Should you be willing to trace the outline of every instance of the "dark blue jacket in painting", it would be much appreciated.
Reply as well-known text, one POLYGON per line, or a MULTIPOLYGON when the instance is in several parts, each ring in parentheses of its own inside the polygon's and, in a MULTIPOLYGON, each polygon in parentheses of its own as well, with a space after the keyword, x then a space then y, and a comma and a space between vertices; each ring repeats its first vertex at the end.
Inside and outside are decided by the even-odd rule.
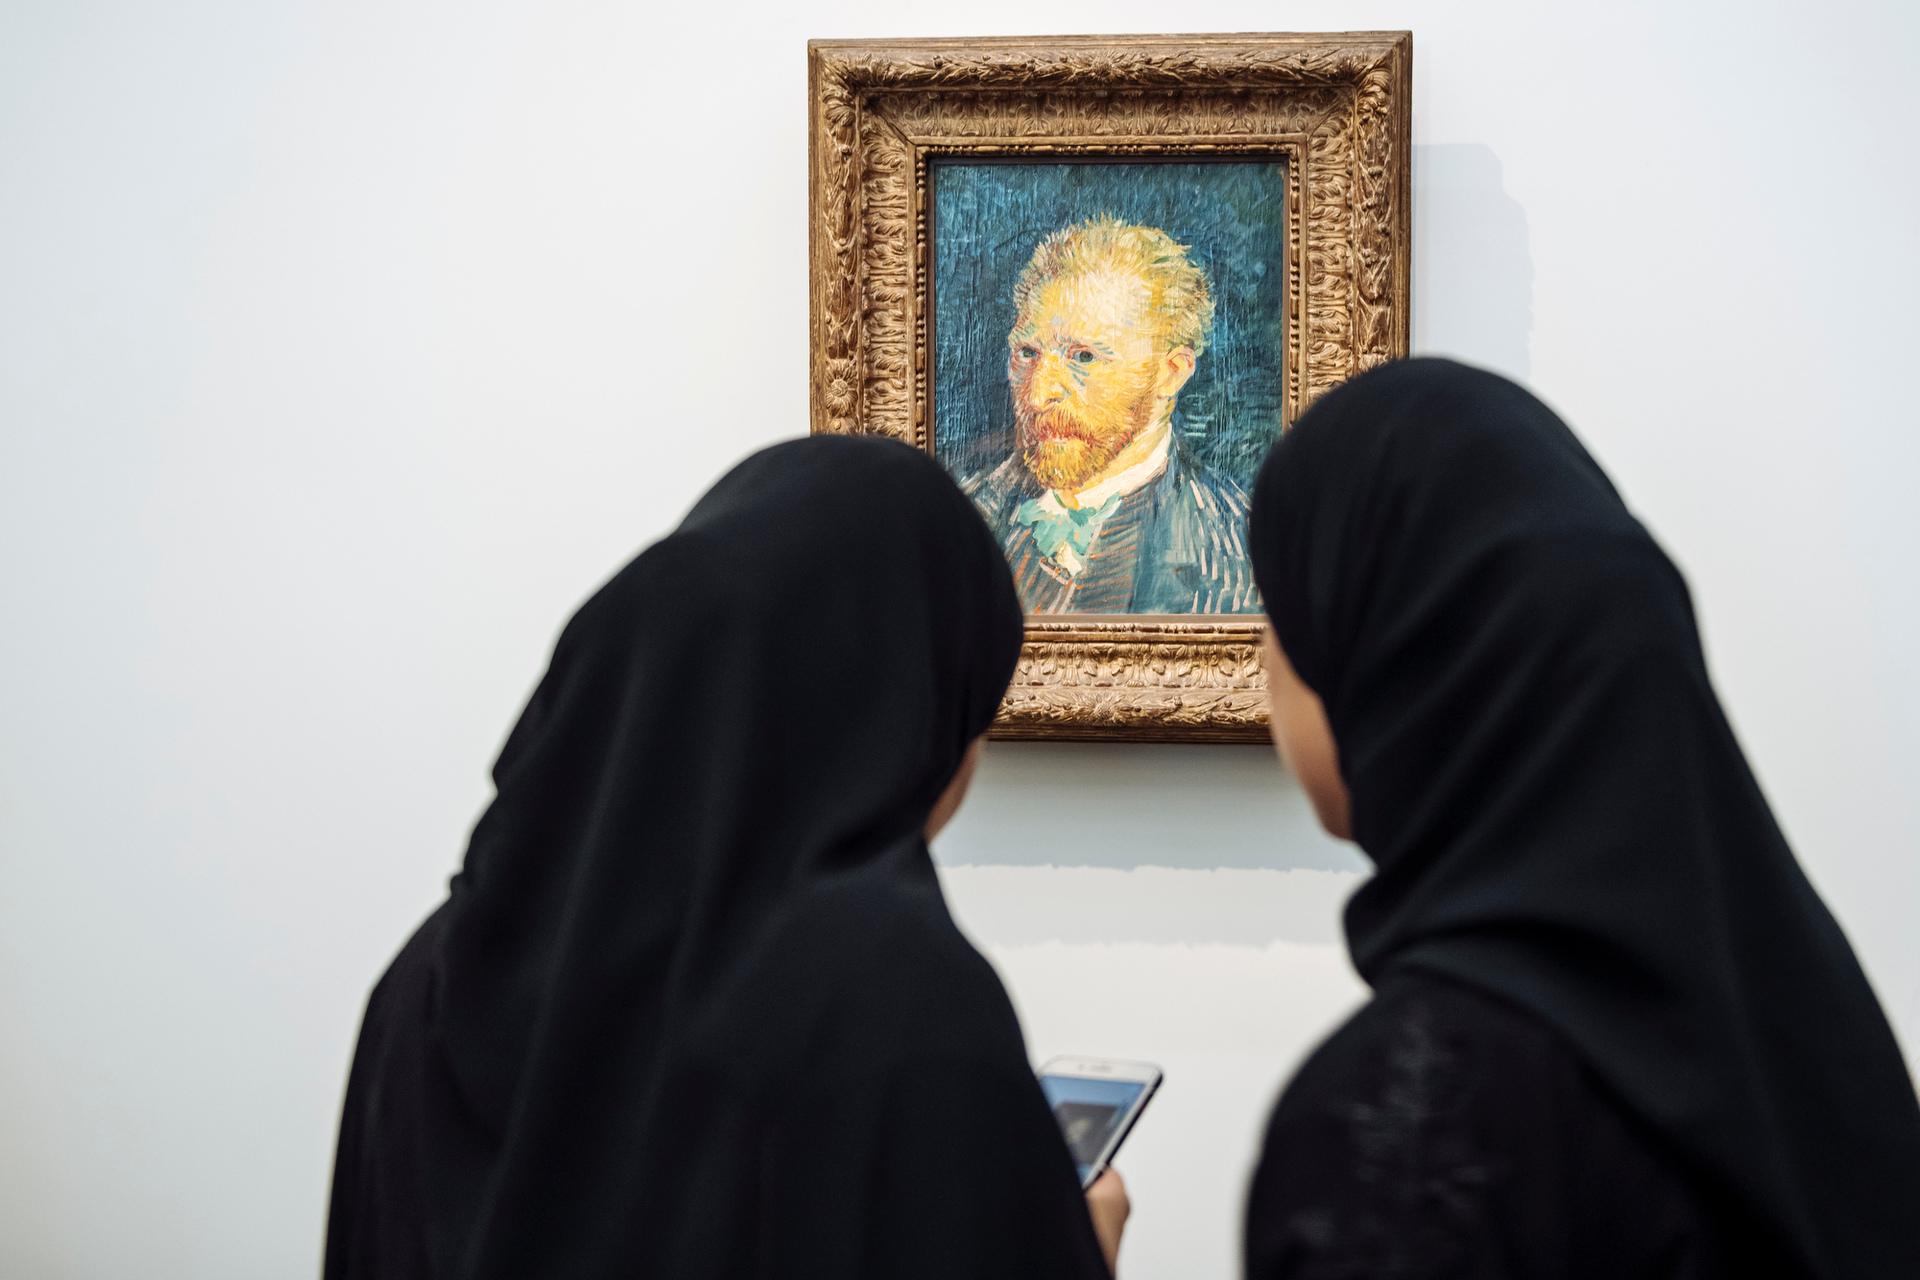
POLYGON ((1028 613, 1129 614, 1255 613, 1261 608, 1246 547, 1247 495, 1231 478, 1200 464, 1175 439, 1161 474, 1122 498, 1099 520, 1082 555, 1065 557, 1078 571, 1071 571, 1038 543, 1030 504, 1048 493, 1017 454, 962 484, 1002 543, 1028 613))

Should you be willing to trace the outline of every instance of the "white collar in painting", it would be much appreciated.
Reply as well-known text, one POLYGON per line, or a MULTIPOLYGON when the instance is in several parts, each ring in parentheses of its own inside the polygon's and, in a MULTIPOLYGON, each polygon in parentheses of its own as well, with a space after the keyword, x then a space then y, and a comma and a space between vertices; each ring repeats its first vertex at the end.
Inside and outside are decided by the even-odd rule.
POLYGON ((1118 473, 1070 495, 1054 494, 1067 506, 1065 499, 1071 497, 1074 508, 1101 507, 1112 497, 1129 495, 1156 479, 1166 468, 1171 448, 1171 423, 1163 424, 1160 441, 1146 458, 1118 473))

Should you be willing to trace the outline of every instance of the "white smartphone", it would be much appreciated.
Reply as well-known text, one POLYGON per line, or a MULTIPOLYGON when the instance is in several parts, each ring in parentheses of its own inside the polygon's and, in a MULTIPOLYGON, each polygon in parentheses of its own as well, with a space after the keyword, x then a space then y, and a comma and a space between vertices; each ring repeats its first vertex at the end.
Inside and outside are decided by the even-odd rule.
POLYGON ((1150 1064, 1100 1058, 1056 1057, 1040 1068, 1040 1083, 1077 1166, 1083 1188, 1091 1185, 1107 1167, 1162 1081, 1162 1070, 1150 1064))

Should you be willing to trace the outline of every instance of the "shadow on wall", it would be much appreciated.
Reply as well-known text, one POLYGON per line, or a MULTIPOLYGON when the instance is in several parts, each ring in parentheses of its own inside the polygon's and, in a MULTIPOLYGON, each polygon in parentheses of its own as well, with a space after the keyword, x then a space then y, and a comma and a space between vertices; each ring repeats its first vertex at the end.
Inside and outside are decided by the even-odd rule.
POLYGON ((1324 834, 1304 793, 1269 748, 1252 745, 1158 745, 994 742, 989 745, 965 808, 939 843, 938 860, 944 866, 1060 866, 1065 867, 1362 871, 1368 866, 1356 851, 1324 834))
POLYGON ((1504 190, 1502 161, 1482 144, 1439 144, 1413 147, 1413 210, 1412 349, 1416 352, 1444 352, 1525 382, 1530 372, 1532 268, 1525 209, 1504 190))

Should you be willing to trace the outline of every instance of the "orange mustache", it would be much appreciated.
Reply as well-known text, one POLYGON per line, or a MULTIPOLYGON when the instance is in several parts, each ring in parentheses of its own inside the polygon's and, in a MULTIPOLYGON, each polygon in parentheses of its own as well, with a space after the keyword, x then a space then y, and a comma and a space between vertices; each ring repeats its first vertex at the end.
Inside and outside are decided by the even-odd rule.
POLYGON ((1017 415, 1021 443, 1027 446, 1056 441, 1098 442, 1106 434, 1084 419, 1064 408, 1055 407, 1035 412, 1022 412, 1017 415))
POLYGON ((1103 429, 1101 425, 1058 405, 1037 412, 1017 414, 1017 438, 1029 473, 1049 489, 1069 489, 1079 486, 1117 455, 1137 430, 1131 422, 1117 422, 1103 429))

